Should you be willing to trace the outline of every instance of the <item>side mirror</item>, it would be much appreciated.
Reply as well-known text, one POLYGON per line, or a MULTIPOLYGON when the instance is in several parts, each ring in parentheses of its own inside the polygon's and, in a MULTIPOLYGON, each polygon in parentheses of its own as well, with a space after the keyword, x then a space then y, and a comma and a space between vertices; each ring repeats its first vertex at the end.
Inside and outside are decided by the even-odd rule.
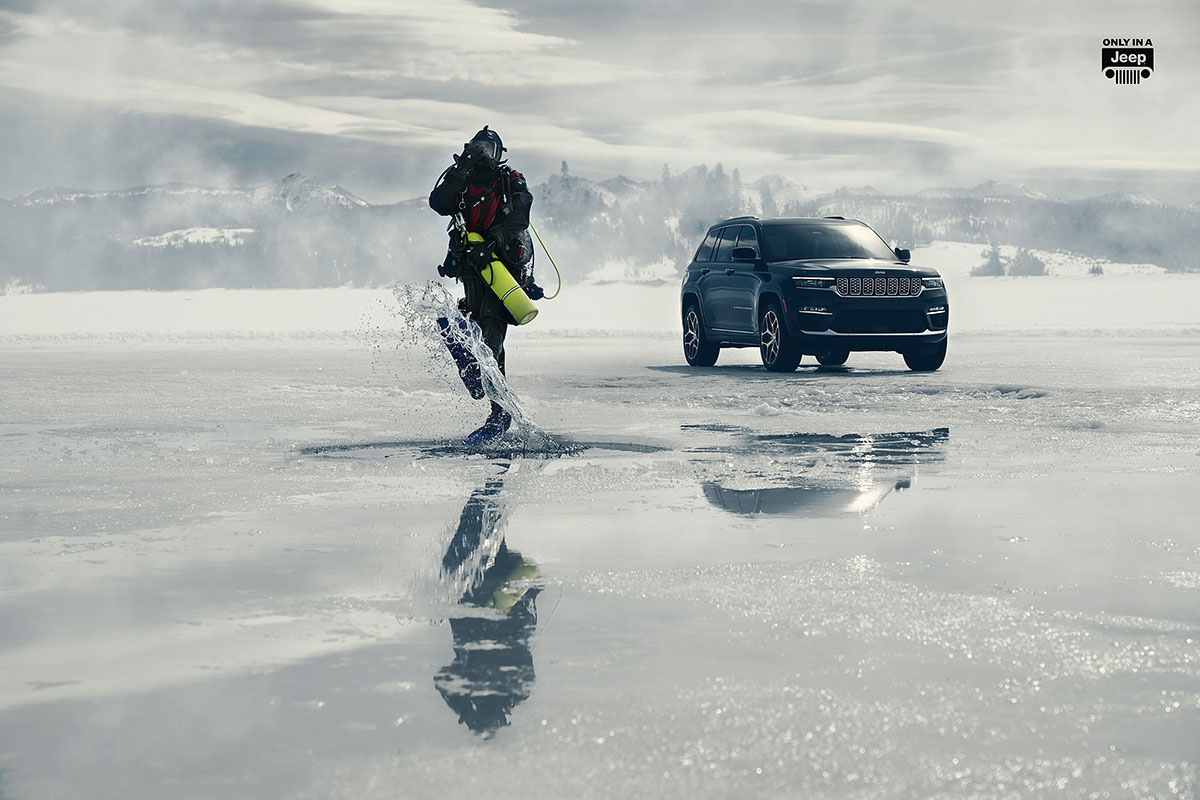
POLYGON ((910 262, 911 254, 909 249, 895 248, 894 251, 896 256, 899 261, 906 263, 910 262))
POLYGON ((758 257, 758 253, 756 249, 751 247, 735 247, 732 252, 732 259, 735 261, 755 261, 758 257))

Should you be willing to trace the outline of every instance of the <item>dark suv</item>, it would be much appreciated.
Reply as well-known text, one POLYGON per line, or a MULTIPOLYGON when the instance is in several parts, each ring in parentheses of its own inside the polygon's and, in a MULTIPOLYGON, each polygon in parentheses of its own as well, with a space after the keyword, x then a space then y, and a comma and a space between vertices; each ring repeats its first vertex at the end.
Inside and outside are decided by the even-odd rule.
POLYGON ((840 217, 767 219, 747 216, 728 219, 711 227, 686 271, 681 296, 684 353, 689 365, 713 366, 722 347, 759 347, 764 366, 771 371, 794 371, 804 354, 814 355, 822 365, 844 365, 851 351, 893 351, 901 353, 910 370, 931 371, 941 367, 946 351, 949 305, 942 279, 934 269, 909 266, 909 251, 891 248, 865 223, 840 217))

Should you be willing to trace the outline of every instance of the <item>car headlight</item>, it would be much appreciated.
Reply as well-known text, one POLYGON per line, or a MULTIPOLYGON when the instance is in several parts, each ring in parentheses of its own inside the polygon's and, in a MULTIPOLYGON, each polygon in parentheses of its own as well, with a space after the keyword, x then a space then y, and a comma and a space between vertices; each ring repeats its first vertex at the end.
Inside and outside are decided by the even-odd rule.
POLYGON ((922 279, 922 287, 931 289, 943 288, 944 284, 942 279, 938 277, 926 277, 922 279))
POLYGON ((822 289, 831 288, 834 283, 834 278, 823 278, 795 277, 793 279, 797 287, 806 288, 813 288, 822 289))

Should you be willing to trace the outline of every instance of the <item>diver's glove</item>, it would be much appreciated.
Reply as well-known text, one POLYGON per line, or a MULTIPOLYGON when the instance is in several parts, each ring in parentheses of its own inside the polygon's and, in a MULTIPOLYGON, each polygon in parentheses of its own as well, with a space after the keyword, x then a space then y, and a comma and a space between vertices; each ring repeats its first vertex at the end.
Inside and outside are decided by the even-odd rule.
POLYGON ((490 167, 494 167, 494 164, 490 164, 483 143, 478 141, 473 141, 465 145, 462 153, 454 156, 455 168, 465 176, 481 166, 485 172, 490 167))
POLYGON ((494 257, 492 252, 495 248, 495 242, 490 239, 486 239, 485 241, 472 245, 465 255, 465 261, 468 266, 476 272, 480 272, 491 263, 494 257))
POLYGON ((544 290, 535 283, 531 280, 522 287, 529 299, 535 301, 543 299, 546 296, 544 290))
POLYGON ((453 156, 454 162, 454 169, 464 176, 468 174, 480 161, 482 154, 479 148, 473 148, 468 144, 461 154, 453 156))

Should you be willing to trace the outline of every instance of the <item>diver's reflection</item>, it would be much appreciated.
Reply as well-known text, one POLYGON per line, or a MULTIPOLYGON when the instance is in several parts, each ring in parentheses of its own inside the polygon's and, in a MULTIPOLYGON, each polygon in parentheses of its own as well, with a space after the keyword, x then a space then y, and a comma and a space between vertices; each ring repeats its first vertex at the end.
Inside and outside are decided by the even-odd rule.
POLYGON ((503 481, 494 479, 472 494, 462 511, 458 527, 442 561, 442 579, 466 588, 458 602, 467 612, 450 620, 454 644, 454 660, 439 671, 433 681, 446 703, 471 730, 486 737, 508 723, 513 707, 528 698, 535 676, 530 641, 536 627, 536 598, 541 589, 530 582, 537 576, 537 566, 506 546, 502 532, 503 514, 498 498, 503 481))

